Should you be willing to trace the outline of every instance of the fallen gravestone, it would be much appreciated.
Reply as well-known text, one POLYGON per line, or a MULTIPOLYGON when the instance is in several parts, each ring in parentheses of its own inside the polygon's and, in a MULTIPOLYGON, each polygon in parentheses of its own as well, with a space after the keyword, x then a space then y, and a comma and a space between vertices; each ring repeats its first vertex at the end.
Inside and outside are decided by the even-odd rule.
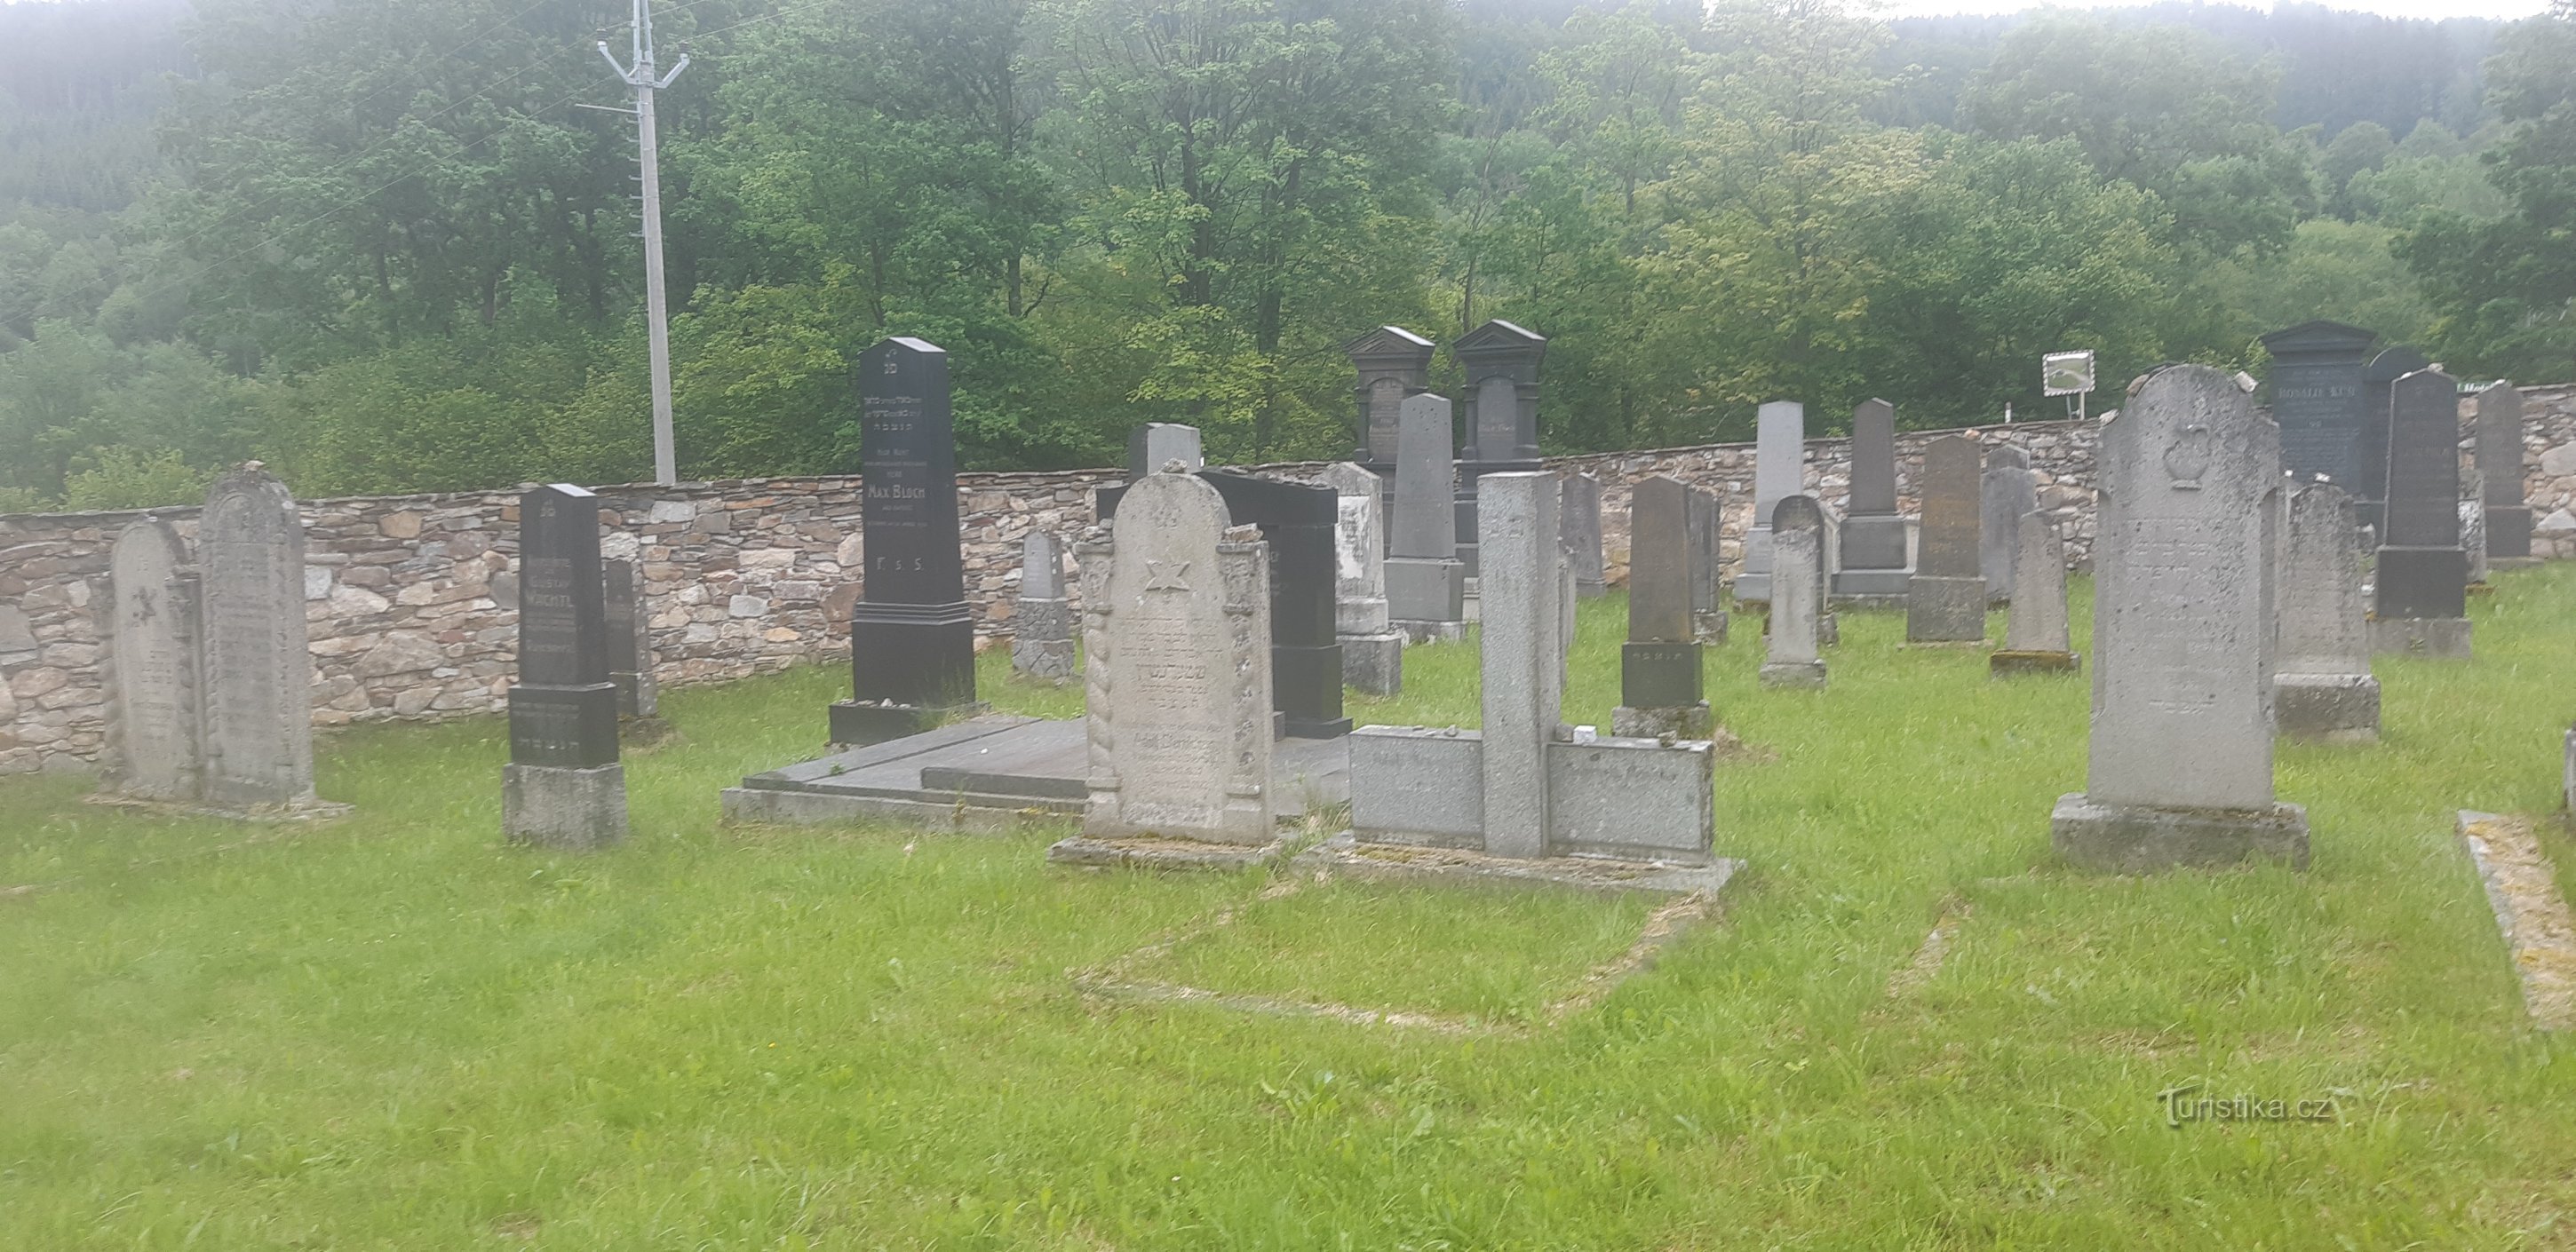
POLYGON ((2369 631, 2363 595, 2358 511, 2349 493, 2330 483, 2312 483, 2291 493, 2281 534, 2278 655, 2275 666, 2275 708, 2278 731, 2286 735, 2337 740, 2376 740, 2379 726, 2380 686, 2370 671, 2369 631))
POLYGON ((503 830, 509 840, 556 848, 593 849, 620 842, 628 833, 627 801, 619 749, 619 693, 610 676, 597 496, 583 488, 557 483, 525 491, 519 502, 520 563, 518 681, 508 692, 511 760, 503 769, 503 830))

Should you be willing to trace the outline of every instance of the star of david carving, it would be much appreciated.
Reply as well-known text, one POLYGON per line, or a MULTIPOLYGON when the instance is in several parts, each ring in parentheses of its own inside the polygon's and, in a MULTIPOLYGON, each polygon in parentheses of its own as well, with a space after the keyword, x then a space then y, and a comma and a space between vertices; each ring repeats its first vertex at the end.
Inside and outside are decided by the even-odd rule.
POLYGON ((1191 562, 1162 562, 1148 559, 1147 564, 1147 591, 1168 590, 1187 592, 1192 590, 1185 580, 1191 562))

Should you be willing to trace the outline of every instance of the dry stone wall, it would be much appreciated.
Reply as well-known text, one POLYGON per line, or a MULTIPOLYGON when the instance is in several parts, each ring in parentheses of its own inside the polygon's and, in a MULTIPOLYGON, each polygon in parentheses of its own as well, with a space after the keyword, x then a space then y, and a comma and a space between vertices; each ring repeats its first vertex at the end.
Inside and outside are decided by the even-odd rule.
MULTIPOLYGON (((307 530, 306 605, 315 670, 314 717, 317 726, 499 712, 513 672, 516 640, 516 491, 316 500, 300 505, 307 530)), ((735 678, 807 661, 846 659, 848 607, 860 591, 859 478, 825 477, 600 488, 605 555, 640 561, 659 679, 667 685, 735 678)), ((138 512, 0 516, 0 773, 96 766, 105 747, 107 575, 112 538, 138 512)), ((1067 547, 1092 520, 1091 490, 1124 477, 1108 470, 959 475, 967 594, 983 639, 1008 637, 1023 539, 1033 528, 1052 531, 1067 547)), ((1726 491, 1725 555, 1733 563, 1752 510, 1753 450, 1747 444, 1551 458, 1560 472, 1592 472, 1604 482, 1604 529, 1612 582, 1624 581, 1630 483, 1654 473, 1726 491)), ((2526 391, 2529 491, 2535 514, 2535 553, 2576 559, 2576 387, 2526 391)), ((1966 431, 1984 443, 2010 442, 2030 452, 2043 506, 2059 519, 2072 563, 2088 564, 2093 538, 2093 424, 2048 421, 1966 431)), ((1829 508, 1843 509, 1849 486, 1849 442, 1818 438, 1807 445, 1809 483, 1829 508)), ((1899 486, 1904 510, 1915 511, 1923 446, 1941 431, 1899 435, 1899 486)), ((157 510, 193 543, 196 509, 157 510)), ((1278 477, 1314 480, 1321 463, 1262 467, 1278 477)))

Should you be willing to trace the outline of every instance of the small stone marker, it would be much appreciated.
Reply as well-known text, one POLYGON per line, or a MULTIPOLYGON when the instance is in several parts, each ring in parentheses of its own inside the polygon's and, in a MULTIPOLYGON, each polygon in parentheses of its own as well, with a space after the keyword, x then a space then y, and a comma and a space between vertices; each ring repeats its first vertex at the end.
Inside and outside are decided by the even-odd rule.
POLYGON ((655 676, 644 581, 636 561, 617 558, 603 560, 605 635, 609 659, 609 679, 617 688, 621 719, 649 719, 658 717, 658 684, 655 676))
POLYGON ((1391 471, 1400 456, 1400 409, 1405 398, 1428 390, 1429 369, 1435 346, 1432 341, 1400 327, 1387 324, 1360 336, 1343 346, 1357 373, 1358 437, 1356 460, 1391 471))
POLYGON ((1803 404, 1791 401, 1775 401, 1762 404, 1757 412, 1757 431, 1754 515, 1743 542, 1743 560, 1736 583, 1736 597, 1739 601, 1766 602, 1770 597, 1772 514, 1781 500, 1804 492, 1804 453, 1803 404))
POLYGON ((219 805, 298 810, 315 805, 310 709, 312 681, 304 591, 304 533, 296 506, 285 486, 254 462, 217 480, 210 491, 200 524, 199 547, 202 586, 204 799, 219 805))
POLYGON ((2269 857, 2305 867, 2309 835, 2303 808, 2275 802, 2272 766, 2273 721, 2272 518, 2281 484, 2278 430, 2254 411, 2251 397, 2227 373, 2203 366, 2170 364, 2133 382, 2124 410, 2101 429, 2094 647, 2095 665, 2087 791, 2062 796, 2052 818, 2053 843, 2060 857, 2082 869, 2134 873, 2269 857))
POLYGON ((1511 472, 1485 476, 1479 490, 1479 544, 1484 555, 1482 641, 1483 786, 1484 846, 1493 855, 1527 858, 1546 854, 1548 815, 1546 746, 1559 737, 1565 664, 1562 624, 1560 489, 1553 473, 1511 472))
POLYGON ((830 741, 842 745, 865 745, 910 735, 984 708, 976 699, 972 617, 965 602, 949 368, 945 350, 917 338, 894 336, 863 352, 857 369, 862 400, 864 598, 852 608, 853 697, 831 706, 830 741))
POLYGON ((1390 554, 1385 569, 1391 626, 1417 642, 1461 639, 1464 631, 1464 568, 1458 557, 1451 405, 1447 398, 1426 393, 1411 396, 1402 401, 1390 554))
POLYGON ((2080 668, 2080 658, 2072 651, 2066 593, 2064 547, 2057 526, 2047 513, 2035 510, 2021 518, 2015 545, 2014 595, 2009 607, 2004 645, 1990 656, 1990 674, 1997 676, 2021 673, 2074 673, 2080 668))
POLYGON ((1979 570, 1986 579, 1990 600, 2008 600, 2014 592, 2014 574, 2020 518, 2037 508, 2035 479, 2026 451, 2008 443, 1985 450, 1981 492, 1979 570))
POLYGON ((2457 507, 2462 547, 2468 562, 2468 591, 2473 594, 2486 594, 2493 590, 2488 584, 2489 560, 2487 549, 2486 512, 2482 501, 2470 498, 2459 501, 2457 507))
POLYGON ((1199 427, 1175 423, 1146 423, 1131 431, 1127 467, 1131 481, 1162 470, 1172 461, 1179 460, 1187 473, 1204 468, 1203 440, 1199 427))
POLYGON ((1631 498, 1628 634, 1621 651, 1621 702, 1611 716, 1616 735, 1705 740, 1711 731, 1711 714, 1703 693, 1701 656, 1694 625, 1693 588, 1695 556, 1691 528, 1691 489, 1670 477, 1650 476, 1636 483, 1631 498))
POLYGON ((1729 615, 1725 605, 1722 542, 1724 502, 1718 491, 1689 488, 1689 516, 1692 612, 1695 636, 1700 642, 1724 644, 1728 633, 1729 615))
POLYGON ((109 723, 115 787, 120 794, 146 800, 182 802, 199 798, 203 765, 199 731, 202 676, 198 661, 199 584, 183 543, 168 521, 148 514, 119 531, 110 557, 113 612, 110 634, 111 705, 109 723))
POLYGON ((510 840, 557 848, 592 849, 622 841, 627 832, 627 803, 619 751, 619 693, 609 674, 598 498, 583 488, 557 483, 523 492, 519 504, 520 564, 518 683, 508 691, 511 760, 504 768, 504 833, 510 840))
POLYGON ((1583 598, 1597 597, 1606 593, 1600 480, 1588 473, 1578 473, 1561 479, 1561 518, 1564 542, 1571 553, 1574 595, 1583 598))
POLYGON ((2373 650, 2466 659, 2471 653, 2471 629, 2464 612, 2469 563, 2460 541, 2458 429, 2456 383, 2439 370, 2425 369, 2405 375, 2392 386, 2384 514, 2375 572, 2376 612, 2372 626, 2373 650))
POLYGON ((1024 538, 1022 578, 1013 616, 1014 634, 1012 656, 1014 671, 1037 680, 1061 684, 1072 677, 1076 669, 1072 613, 1064 588, 1062 552, 1054 536, 1043 530, 1033 530, 1024 538))
POLYGON ((2510 566, 2530 560, 2532 518, 2527 499, 2522 396, 2510 382, 2498 382, 2478 395, 2476 414, 2476 456, 2485 516, 2487 557, 2510 566))
POLYGON ((1910 575, 1906 521, 1898 511, 1893 405, 1882 399, 1873 399, 1855 407, 1852 424, 1850 510, 1841 526, 1839 564, 1833 575, 1832 591, 1835 596, 1884 601, 1905 595, 1910 575))
POLYGON ((1809 496, 1795 495, 1783 499, 1770 517, 1774 558, 1767 659, 1758 672, 1763 686, 1821 688, 1827 684, 1827 671, 1818 649, 1823 607, 1825 515, 1821 507, 1809 496))
POLYGON ((1077 547, 1082 566, 1087 712, 1091 762, 1083 832, 1102 839, 1149 835, 1225 844, 1265 846, 1276 841, 1271 794, 1272 724, 1270 593, 1264 545, 1249 527, 1236 528, 1218 488, 1192 474, 1154 473, 1135 482, 1120 500, 1118 529, 1077 547))
POLYGON ((2275 665, 2275 711, 2280 734, 2335 740, 2372 741, 2379 735, 2380 686, 2370 672, 2369 632, 2363 595, 2358 511, 2349 493, 2332 484, 2314 483, 2298 488, 2289 498, 2281 538, 2278 655, 2275 665))
POLYGON ((1336 631, 1342 650, 1342 679, 1345 685, 1373 695, 1395 695, 1401 690, 1403 634, 1392 631, 1386 579, 1386 545, 1381 518, 1381 478, 1358 464, 1343 462, 1326 467, 1322 479, 1338 493, 1335 559, 1337 585, 1336 631))
POLYGON ((1974 440, 1954 434, 1931 441, 1924 456, 1923 511, 1916 566, 1908 585, 1907 638, 1910 643, 1984 642, 1989 591, 1981 566, 1981 449, 1974 440))

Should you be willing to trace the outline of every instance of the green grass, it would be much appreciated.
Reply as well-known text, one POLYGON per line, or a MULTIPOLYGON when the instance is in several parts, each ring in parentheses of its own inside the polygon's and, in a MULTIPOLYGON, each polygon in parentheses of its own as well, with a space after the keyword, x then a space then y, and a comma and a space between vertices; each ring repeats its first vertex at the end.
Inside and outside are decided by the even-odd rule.
MULTIPOLYGON (((1720 766, 1717 846, 1750 862, 1723 915, 1561 1027, 1474 1038, 1082 997, 1068 977, 1262 892, 1261 877, 1060 872, 1043 864, 1044 832, 982 839, 866 829, 718 830, 716 789, 810 753, 846 676, 829 666, 666 697, 680 740, 629 759, 634 841, 587 859, 510 849, 498 840, 499 723, 370 728, 325 739, 321 790, 357 816, 262 844, 260 828, 149 818, 81 803, 76 779, 0 782, 0 884, 62 883, 0 904, 0 1248, 1530 1248, 2519 1248, 2576 1246, 2576 1044, 2532 1036, 2479 887, 2449 835, 2453 808, 2551 813, 2576 680, 2576 567, 2500 574, 2470 662, 2385 661, 2386 741, 2374 748, 2285 746, 2279 791, 2311 812, 2314 866, 2124 880, 2067 874, 2046 850, 2050 804, 2083 784, 2086 680, 1988 681, 1980 654, 1901 648, 1898 616, 1847 613, 1829 691, 1761 691, 1752 623, 1709 658, 1709 695, 1729 728, 1777 757, 1720 766), (2213 1095, 2337 1099, 2337 1123, 2166 1126, 2158 1092, 2191 1082, 2213 1095), (1894 1001, 1885 990, 1937 917, 1970 907, 1941 973, 1894 1001)), ((1137 971, 1390 1007, 1501 1011, 1540 999, 1635 929, 1616 903, 1419 888, 1328 892, 1255 904, 1240 931, 1137 971)), ((1352 703, 1360 721, 1475 722, 1472 649, 1413 649, 1404 697, 1352 703)), ((1604 725, 1616 694, 1617 602, 1586 604, 1566 713, 1604 725)), ((985 693, 1000 707, 1070 712, 1080 691, 1000 682, 988 657, 985 693)))

